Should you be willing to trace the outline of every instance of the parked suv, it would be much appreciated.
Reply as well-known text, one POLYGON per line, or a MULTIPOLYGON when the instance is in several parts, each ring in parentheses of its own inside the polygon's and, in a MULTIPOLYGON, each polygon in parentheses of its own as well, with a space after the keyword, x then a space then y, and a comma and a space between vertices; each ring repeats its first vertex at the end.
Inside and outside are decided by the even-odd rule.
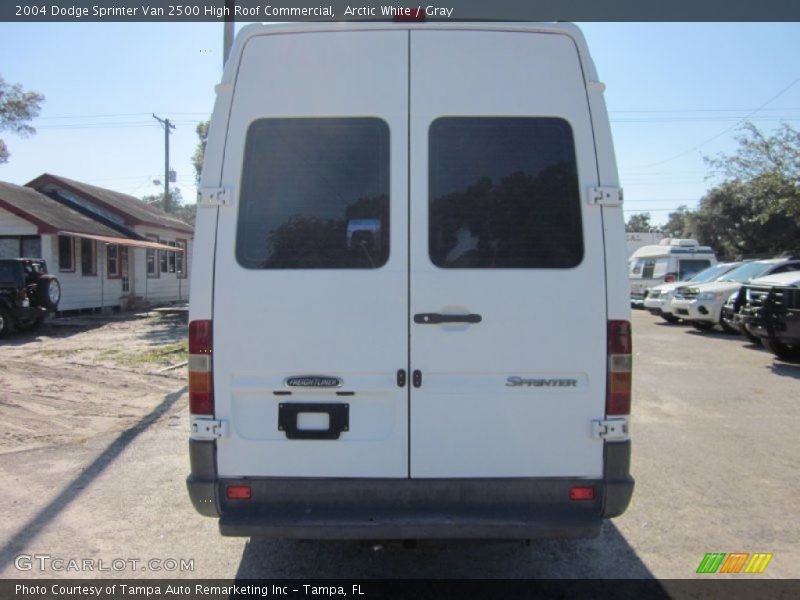
POLYGON ((766 349, 781 358, 800 358, 800 270, 756 279, 741 288, 735 299, 733 307, 736 321, 751 339, 759 340, 766 349))
POLYGON ((800 270, 800 259, 795 257, 785 258, 786 257, 748 262, 731 271, 718 281, 695 285, 683 286, 676 290, 676 296, 672 304, 674 314, 680 318, 690 321, 697 330, 709 330, 718 324, 726 332, 739 333, 739 327, 729 318, 723 318, 723 307, 728 299, 739 291, 740 287, 756 278, 774 274, 800 270))
POLYGON ((678 322, 681 318, 673 314, 672 303, 676 290, 680 287, 684 287, 691 283, 694 284, 705 283, 719 280, 727 273, 741 265, 741 262, 731 262, 729 263, 720 263, 703 270, 687 279, 677 282, 665 283, 650 289, 644 300, 644 307, 653 315, 660 316, 668 322, 673 323, 678 322))
POLYGON ((45 261, 41 259, 20 258, 0 260, 0 339, 16 329, 21 330, 29 330, 37 328, 50 312, 55 312, 61 297, 61 289, 58 280, 53 276, 48 274, 45 261))

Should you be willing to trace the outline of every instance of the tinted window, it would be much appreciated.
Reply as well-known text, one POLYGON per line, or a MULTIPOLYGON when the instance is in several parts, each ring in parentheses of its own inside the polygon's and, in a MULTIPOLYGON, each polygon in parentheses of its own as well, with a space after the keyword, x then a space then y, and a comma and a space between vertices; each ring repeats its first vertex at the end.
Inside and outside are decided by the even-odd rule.
POLYGON ((697 273, 686 279, 687 281, 698 282, 696 283, 710 282, 715 280, 728 271, 732 269, 730 265, 726 264, 719 264, 712 267, 709 267, 697 273))
POLYGON ((576 266, 583 258, 583 247, 579 188, 572 130, 565 120, 552 118, 444 117, 436 120, 429 130, 429 255, 435 265, 448 268, 567 268, 576 266))
POLYGON ((710 260, 699 259, 689 260, 679 260, 679 279, 689 278, 707 268, 710 266, 710 260))
POLYGON ((385 122, 376 118, 311 118, 307 119, 262 119, 250 125, 246 141, 236 245, 237 261, 246 268, 376 268, 386 263, 389 254, 389 130, 385 122))
POLYGON ((645 259, 642 274, 642 279, 652 279, 655 270, 656 260, 654 259, 645 259))
POLYGON ((4 264, 0 264, 0 282, 7 283, 15 284, 18 278, 18 269, 16 265, 11 263, 6 263, 4 264))

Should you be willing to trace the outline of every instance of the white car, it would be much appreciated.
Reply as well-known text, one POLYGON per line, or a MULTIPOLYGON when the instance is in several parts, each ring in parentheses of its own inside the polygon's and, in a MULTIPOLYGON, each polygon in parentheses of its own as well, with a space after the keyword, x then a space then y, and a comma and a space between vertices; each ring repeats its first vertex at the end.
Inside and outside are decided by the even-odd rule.
POLYGON ((727 301, 738 292, 741 286, 756 278, 779 273, 800 270, 800 259, 778 258, 748 262, 732 270, 719 280, 705 284, 682 286, 677 289, 672 303, 673 315, 689 321, 697 330, 709 330, 718 324, 725 332, 738 333, 739 329, 733 322, 722 318, 722 310, 727 301))
POLYGON ((742 264, 742 262, 730 262, 728 263, 720 263, 703 270, 686 280, 662 284, 650 289, 644 300, 644 307, 652 314, 658 316, 671 323, 678 322, 681 318, 673 314, 672 303, 677 289, 690 283, 697 284, 715 281, 742 264))

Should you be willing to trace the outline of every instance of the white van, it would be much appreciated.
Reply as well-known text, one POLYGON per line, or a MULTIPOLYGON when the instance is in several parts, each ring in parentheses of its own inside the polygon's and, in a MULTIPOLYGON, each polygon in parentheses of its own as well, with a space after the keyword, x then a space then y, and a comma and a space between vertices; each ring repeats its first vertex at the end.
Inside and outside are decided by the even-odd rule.
POLYGON ((238 36, 220 83, 208 138, 197 219, 190 318, 191 499, 199 513, 218 518, 222 535, 321 539, 524 538, 598 535, 603 518, 622 514, 632 494, 628 427, 631 389, 631 341, 625 269, 625 235, 616 168, 603 92, 579 29, 569 24, 340 23, 247 26, 238 36))
POLYGON ((656 245, 643 246, 635 251, 628 260, 631 297, 631 303, 635 306, 642 306, 649 289, 661 284, 687 280, 701 271, 718 263, 713 249, 707 246, 701 246, 696 239, 683 239, 665 238, 656 245))

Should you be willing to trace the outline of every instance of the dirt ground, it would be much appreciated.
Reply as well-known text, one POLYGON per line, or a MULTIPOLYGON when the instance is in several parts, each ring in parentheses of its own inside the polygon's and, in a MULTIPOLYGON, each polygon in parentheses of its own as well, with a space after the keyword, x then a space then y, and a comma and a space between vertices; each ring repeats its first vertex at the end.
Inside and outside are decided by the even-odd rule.
POLYGON ((11 336, 0 342, 0 422, 4 423, 0 437, 0 455, 53 445, 86 441, 100 434, 126 430, 151 410, 155 399, 181 388, 186 380, 186 314, 149 312, 140 314, 88 315, 56 319, 45 323, 38 332, 11 336))

